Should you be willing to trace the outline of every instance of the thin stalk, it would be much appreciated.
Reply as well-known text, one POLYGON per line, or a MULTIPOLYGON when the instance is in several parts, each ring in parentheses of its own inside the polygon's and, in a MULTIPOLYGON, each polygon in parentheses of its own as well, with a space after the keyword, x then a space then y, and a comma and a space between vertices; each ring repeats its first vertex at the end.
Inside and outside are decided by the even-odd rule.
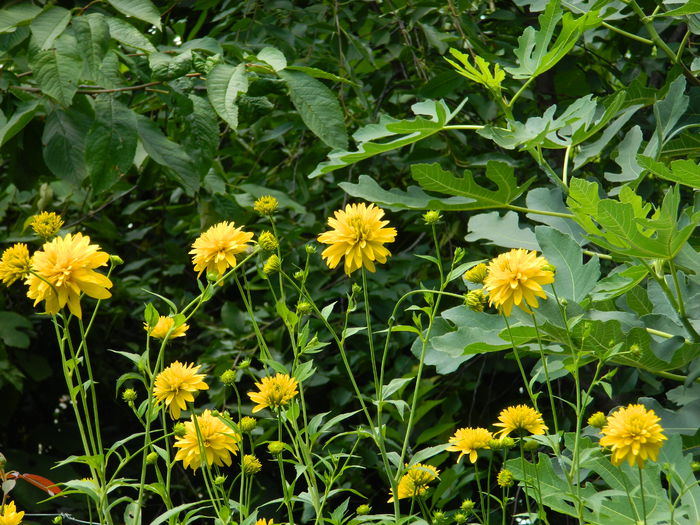
MULTIPOLYGON (((479 495, 480 507, 483 513, 485 508, 484 499, 484 495, 483 490, 481 484, 479 473, 477 462, 474 462, 475 478, 477 484, 477 488, 479 495)), ((486 516, 482 516, 485 520, 486 520, 486 516)))
POLYGON ((371 321, 370 306, 365 267, 364 265, 361 269, 362 283, 364 302, 365 317, 370 355, 375 390, 378 400, 382 398, 382 391, 383 385, 379 383, 375 354, 371 321))
MULTIPOLYGON (((524 454, 523 438, 521 437, 518 439, 519 443, 520 456, 521 462, 521 466, 523 473, 523 491, 526 507, 528 518, 529 519, 531 515, 531 511, 528 493, 527 488, 527 475, 526 464, 524 454)), ((535 468, 536 471, 536 465, 535 468)))
POLYGON ((568 186, 568 170, 569 158, 572 146, 571 144, 566 147, 565 152, 564 161, 563 159, 562 180, 564 186, 568 186))
POLYGON ((644 488, 642 467, 638 465, 640 494, 641 498, 642 507, 643 521, 644 525, 648 524, 647 523, 647 514, 644 488))
POLYGON ((517 206, 508 204, 504 206, 506 208, 510 210, 517 211, 523 213, 527 213, 548 216, 570 219, 574 219, 576 217, 572 214, 564 213, 542 210, 533 209, 525 207, 517 206))
POLYGON ((533 320, 533 324, 537 335, 537 340, 544 372, 547 389, 550 402, 550 408, 551 408, 555 434, 559 433, 558 421, 554 398, 553 391, 551 385, 546 356, 545 356, 538 325, 533 311, 530 313, 533 320))
POLYGON ((525 386, 526 390, 535 410, 539 411, 536 398, 533 393, 530 387, 528 379, 518 353, 518 349, 513 337, 508 319, 506 315, 502 313, 513 349, 513 353, 514 355, 525 386))

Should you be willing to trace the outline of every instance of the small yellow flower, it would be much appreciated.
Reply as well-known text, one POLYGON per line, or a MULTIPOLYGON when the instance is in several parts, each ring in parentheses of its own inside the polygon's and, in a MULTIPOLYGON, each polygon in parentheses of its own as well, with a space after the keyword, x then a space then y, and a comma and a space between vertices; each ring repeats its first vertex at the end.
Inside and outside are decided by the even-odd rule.
POLYGON ((501 254, 490 262, 488 268, 488 274, 484 280, 484 289, 489 292, 489 303, 500 309, 506 316, 510 316, 513 305, 518 306, 525 311, 530 313, 528 306, 535 308, 539 306, 537 296, 546 300, 546 295, 541 286, 555 282, 553 272, 543 269, 549 264, 545 258, 537 255, 535 251, 530 251, 523 249, 514 249, 509 252, 501 254))
POLYGON ((460 453, 457 459, 458 464, 464 455, 468 455, 471 462, 475 463, 478 455, 476 450, 489 448, 489 443, 493 438, 492 433, 483 428, 466 428, 458 429, 453 436, 449 439, 450 447, 445 450, 460 453))
POLYGON ((288 403, 298 392, 297 390, 298 384, 297 380, 289 375, 277 373, 274 377, 263 377, 260 383, 254 383, 259 390, 258 392, 247 392, 250 399, 257 404, 251 411, 255 413, 267 407, 274 408, 278 408, 288 403))
POLYGON ((185 364, 175 361, 161 372, 156 378, 154 388, 154 395, 158 402, 164 401, 169 410, 170 414, 173 419, 178 419, 182 410, 186 409, 186 403, 194 401, 193 393, 199 390, 206 390, 210 387, 203 381, 206 375, 197 373, 201 365, 185 364))
POLYGON ((252 455, 244 455, 243 460, 243 470, 244 474, 249 475, 253 475, 259 472, 262 468, 262 464, 256 456, 252 455))
POLYGON ((18 525, 20 524, 25 513, 24 511, 17 512, 16 507, 14 501, 10 501, 1 507, 0 520, 0 525, 18 525))
POLYGON ((344 271, 348 276, 357 269, 364 267, 373 273, 376 269, 375 262, 385 263, 387 256, 391 254, 384 244, 394 242, 397 233, 395 228, 385 228, 389 221, 381 221, 384 211, 373 204, 367 205, 363 203, 357 204, 348 204, 345 209, 334 212, 334 217, 328 218, 328 225, 333 229, 320 234, 317 241, 331 245, 323 251, 322 255, 330 269, 337 267, 340 261, 344 256, 344 271))
POLYGON ((258 244, 262 249, 266 251, 271 252, 277 249, 278 245, 277 239, 274 234, 268 231, 263 231, 258 238, 258 244))
POLYGON ((591 415, 587 421, 587 424, 593 427, 598 428, 602 428, 606 425, 607 421, 607 417, 604 413, 599 411, 591 415))
POLYGON ((507 436, 512 432, 522 435, 528 433, 535 435, 543 435, 548 428, 544 423, 541 414, 532 408, 525 405, 520 405, 513 407, 509 407, 501 411, 498 418, 499 422, 494 424, 494 426, 503 427, 496 435, 500 434, 502 437, 507 436))
POLYGON ((514 479, 513 475, 511 471, 506 469, 499 470, 497 477, 497 484, 501 487, 505 488, 510 487, 514 484, 514 479))
POLYGON ((488 269, 487 265, 483 263, 479 263, 464 273, 463 278, 470 282, 477 284, 483 284, 484 280, 488 273, 488 269))
POLYGON ((477 289, 470 291, 466 294, 465 303, 468 308, 473 311, 479 312, 483 311, 486 305, 487 301, 487 295, 485 294, 483 289, 477 289))
POLYGON ((611 462, 616 466, 627 460, 630 466, 635 464, 639 467, 643 467, 646 460, 650 459, 656 461, 663 443, 667 438, 663 433, 663 429, 659 423, 660 419, 653 410, 647 410, 642 404, 631 404, 626 407, 618 409, 607 418, 607 425, 602 428, 603 436, 600 441, 600 446, 611 447, 612 451, 611 462))
POLYGON ((259 214, 263 216, 269 216, 274 214, 277 209, 279 204, 278 200, 274 197, 270 195, 265 195, 257 199, 254 203, 254 211, 259 214))
POLYGON ((183 323, 176 328, 168 335, 168 332, 174 324, 174 318, 172 317, 160 316, 155 326, 151 327, 146 323, 144 323, 144 328, 152 338, 163 339, 167 337, 170 339, 184 336, 190 325, 183 323))
POLYGON ((250 232, 246 232, 232 222, 225 221, 212 226, 198 237, 193 244, 190 252, 193 256, 194 271, 198 272, 198 278, 204 271, 216 273, 221 277, 229 267, 236 267, 236 255, 245 251, 254 234, 250 232))
POLYGON ((41 251, 35 252, 31 260, 34 273, 28 276, 27 282, 29 289, 26 296, 34 300, 35 307, 40 301, 45 301, 45 311, 50 314, 55 314, 67 304, 71 313, 81 319, 80 293, 84 293, 89 296, 98 299, 105 299, 111 297, 111 293, 106 289, 113 287, 109 278, 94 271, 94 269, 106 265, 110 255, 100 250, 100 245, 90 244, 90 238, 79 233, 73 234, 69 233, 62 237, 58 237, 44 244, 41 251))
POLYGON ((238 426, 242 433, 250 433, 256 428, 257 424, 257 420, 253 417, 245 416, 239 422, 238 426))
POLYGON ((22 243, 17 243, 3 251, 0 263, 0 280, 8 287, 16 281, 20 279, 24 279, 29 276, 31 267, 31 261, 27 245, 22 243))
POLYGON ((201 449, 204 450, 207 465, 231 466, 231 454, 237 454, 238 448, 237 443, 241 441, 241 436, 232 430, 218 418, 207 409, 199 416, 192 415, 191 420, 184 423, 186 430, 185 435, 176 440, 174 447, 179 448, 174 460, 181 460, 185 468, 197 469, 202 465, 201 449), (195 425, 195 416, 201 439, 201 445, 198 439, 198 434, 195 425))
MULTIPOLYGON (((398 499, 412 498, 423 495, 428 490, 428 484, 438 477, 439 472, 434 466, 419 463, 415 463, 399 480, 398 489, 398 499)), ((388 501, 393 503, 393 495, 388 501)))
POLYGON ((267 520, 263 518, 258 520, 255 523, 255 525, 274 525, 273 519, 271 519, 267 520))
POLYGON ((31 226, 37 236, 41 237, 43 239, 47 240, 56 235, 64 223, 60 216, 53 212, 45 212, 45 211, 31 217, 31 226))

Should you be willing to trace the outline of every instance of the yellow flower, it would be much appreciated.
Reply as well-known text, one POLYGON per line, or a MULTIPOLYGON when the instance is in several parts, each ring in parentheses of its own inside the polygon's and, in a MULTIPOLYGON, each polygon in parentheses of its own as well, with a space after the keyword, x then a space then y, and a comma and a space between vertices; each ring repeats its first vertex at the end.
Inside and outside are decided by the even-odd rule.
POLYGON ((18 280, 26 278, 29 274, 31 267, 31 261, 27 245, 22 243, 17 243, 3 251, 0 263, 0 280, 8 287, 18 280))
POLYGON ((663 429, 658 423, 660 419, 653 410, 647 410, 642 404, 631 404, 624 408, 620 408, 607 418, 607 424, 602 430, 603 436, 600 441, 601 446, 612 447, 612 463, 617 466, 627 459, 630 466, 636 463, 638 467, 643 467, 647 458, 656 461, 658 457, 660 449, 667 437, 663 435, 663 429))
POLYGON ((520 405, 513 407, 509 407, 501 411, 499 415, 499 422, 494 424, 494 426, 503 427, 496 435, 507 436, 512 432, 516 432, 517 434, 521 435, 527 432, 536 435, 543 435, 548 428, 544 423, 541 414, 532 408, 525 405, 520 405))
POLYGON ((530 251, 523 249, 514 249, 509 252, 501 254, 490 262, 488 268, 488 273, 484 281, 484 287, 489 293, 489 304, 498 307, 508 317, 514 305, 518 306, 529 313, 528 305, 536 309, 539 305, 536 297, 547 298, 541 286, 554 282, 553 271, 543 269, 549 264, 544 257, 537 256, 535 251, 530 251))
POLYGON ((479 263, 466 272, 463 276, 464 279, 470 282, 478 284, 482 284, 488 273, 488 267, 483 263, 479 263))
MULTIPOLYGON (((152 338, 164 339, 174 324, 174 318, 172 317, 160 316, 155 326, 151 327, 146 323, 144 323, 144 328, 152 338)), ((170 339, 184 336, 190 325, 183 323, 172 331, 168 337, 170 339)))
POLYGON ((25 513, 24 511, 18 512, 16 510, 15 503, 11 501, 2 506, 0 516, 0 525, 18 525, 20 524, 25 513))
POLYGON ((47 240, 57 234, 64 223, 60 216, 53 212, 42 212, 31 217, 31 226, 35 233, 40 237, 47 240))
POLYGON ((274 214, 277 208, 279 203, 277 199, 270 195, 265 195, 257 199, 254 203, 254 211, 263 216, 268 216, 274 214))
POLYGON ((247 392, 250 399, 257 404, 251 411, 255 413, 267 407, 276 408, 286 404, 298 393, 297 389, 298 383, 296 379, 285 374, 278 373, 273 377, 263 377, 260 383, 254 383, 260 392, 247 392))
POLYGON ((274 234, 269 231, 263 231, 258 238, 258 245, 264 250, 270 252, 274 251, 278 248, 278 243, 277 239, 274 234))
MULTIPOLYGON (((201 415, 196 417, 197 424, 201 438, 201 448, 203 448, 208 465, 231 466, 231 454, 237 454, 238 448, 237 443, 241 441, 241 436, 231 429, 207 409, 201 415)), ((191 420, 184 423, 186 430, 185 435, 176 440, 174 447, 179 448, 174 460, 182 460, 184 468, 198 469, 202 463, 197 430, 195 423, 195 416, 192 415, 191 420)))
MULTIPOLYGON (((398 499, 410 498, 423 495, 428 490, 428 484, 438 477, 439 472, 434 466, 418 463, 416 463, 403 475, 398 484, 398 499)), ((393 496, 388 501, 393 503, 393 496)))
POLYGON ((475 463, 477 459, 477 449, 489 449, 489 443, 493 438, 492 433, 483 428, 459 428, 449 440, 450 446, 446 451, 460 452, 456 462, 459 463, 463 455, 468 455, 471 462, 475 463))
POLYGON ((255 525, 274 525, 274 523, 272 519, 267 520, 263 518, 258 520, 255 523, 255 525))
POLYGON ((189 253, 193 255, 194 270, 198 273, 198 278, 205 269, 209 272, 213 272, 222 277, 228 267, 236 266, 236 255, 246 250, 254 234, 250 232, 243 231, 240 227, 236 228, 233 222, 225 221, 212 226, 195 240, 189 253))
POLYGON ((44 244, 41 251, 35 252, 31 260, 34 273, 28 276, 27 282, 29 289, 26 296, 34 300, 35 307, 40 301, 45 301, 45 311, 50 314, 55 314, 67 304, 71 313, 81 319, 80 292, 97 299, 105 299, 111 297, 111 293, 106 289, 113 287, 109 278, 94 271, 94 269, 106 265, 110 255, 100 250, 100 245, 90 244, 90 238, 79 233, 62 236, 58 237, 44 244))
POLYGON ((193 393, 199 390, 206 390, 210 387, 203 381, 206 375, 197 373, 201 365, 185 364, 175 361, 161 372, 156 378, 154 389, 154 396, 159 402, 164 401, 169 410, 170 414, 173 419, 179 419, 181 410, 186 410, 186 403, 194 401, 193 393))
POLYGON ((348 275, 363 266, 373 273, 375 269, 374 262, 385 263, 387 256, 391 254, 384 244, 394 242, 397 233, 395 228, 384 228, 389 222, 380 220, 384 214, 383 210, 371 204, 347 204, 344 211, 340 210, 334 212, 335 217, 328 218, 328 225, 333 229, 319 235, 318 242, 331 245, 323 251, 322 256, 331 270, 336 267, 344 256, 344 271, 348 275))
POLYGON ((259 472, 262 468, 262 464, 256 456, 247 454, 243 458, 242 467, 244 474, 249 475, 253 475, 259 472))

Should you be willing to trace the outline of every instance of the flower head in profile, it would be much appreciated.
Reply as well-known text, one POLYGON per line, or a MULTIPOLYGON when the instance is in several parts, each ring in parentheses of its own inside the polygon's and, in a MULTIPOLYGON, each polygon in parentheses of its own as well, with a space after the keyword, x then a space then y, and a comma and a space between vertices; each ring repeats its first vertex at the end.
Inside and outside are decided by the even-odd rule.
POLYGON ((384 244, 394 242, 397 233, 395 228, 387 228, 388 221, 381 220, 384 214, 383 210, 371 204, 347 204, 344 210, 334 211, 334 217, 328 218, 328 224, 332 229, 319 235, 318 241, 329 246, 322 252, 322 256, 331 270, 339 265, 340 261, 344 256, 344 270, 347 275, 362 267, 367 268, 370 272, 375 272, 375 262, 386 263, 387 256, 391 254, 384 244))
POLYGON ((484 280, 488 273, 488 269, 487 265, 483 263, 479 263, 464 273, 463 278, 467 281, 477 284, 483 284, 484 280))
POLYGON ((230 466, 232 461, 231 454, 237 454, 238 444, 241 440, 241 436, 231 429, 207 409, 199 416, 192 415, 190 421, 184 422, 185 434, 176 440, 174 447, 179 449, 174 460, 182 460, 184 468, 198 469, 202 463, 201 451, 203 448, 208 466, 214 464, 218 466, 230 466), (198 440, 198 432, 201 437, 201 445, 198 440), (197 426, 195 426, 195 417, 197 426))
POLYGON ((194 402, 194 393, 200 390, 206 390, 210 387, 204 382, 205 375, 197 373, 201 365, 185 364, 175 361, 161 372, 156 378, 154 388, 154 396, 159 402, 164 401, 169 410, 170 414, 173 419, 178 419, 182 410, 186 410, 186 402, 194 402))
POLYGON ((20 524, 25 513, 24 511, 17 512, 17 510, 14 501, 11 501, 1 506, 0 511, 0 525, 18 525, 20 524))
POLYGON ((112 287, 112 282, 104 275, 97 273, 94 269, 106 265, 110 256, 101 250, 99 245, 90 244, 90 238, 79 233, 73 234, 69 233, 62 237, 57 237, 43 245, 42 250, 35 252, 31 260, 33 271, 26 280, 29 287, 27 296, 34 301, 34 306, 44 300, 46 313, 55 314, 67 304, 71 313, 81 319, 80 293, 84 293, 89 296, 98 299, 105 299, 112 296, 108 289, 112 287))
POLYGON ((64 223, 61 217, 53 212, 45 212, 45 211, 31 217, 31 226, 36 235, 43 239, 47 240, 56 235, 64 223))
POLYGON ((254 234, 250 232, 246 232, 232 222, 225 221, 212 226, 198 237, 193 244, 190 252, 193 256, 194 271, 198 272, 198 278, 205 270, 222 276, 228 268, 236 266, 236 255, 246 250, 254 234))
POLYGON ((20 279, 24 279, 29 276, 31 268, 31 260, 27 245, 22 243, 17 243, 3 251, 0 261, 0 280, 8 287, 16 281, 20 279))
POLYGON ((144 323, 144 328, 151 337, 159 339, 163 339, 167 337, 170 339, 185 336, 189 326, 183 322, 168 335, 168 331, 170 331, 173 326, 175 321, 173 317, 164 316, 160 316, 155 326, 150 326, 146 323, 144 323))
POLYGON ((540 413, 532 408, 525 405, 517 405, 519 406, 509 407, 501 411, 498 418, 499 422, 493 425, 503 428, 495 434, 500 434, 502 437, 507 436, 512 432, 521 435, 528 433, 535 435, 543 435, 548 428, 545 424, 540 413))
POLYGON ((616 467, 626 460, 630 466, 635 464, 639 467, 643 467, 646 460, 650 459, 656 461, 663 443, 667 438, 663 433, 663 429, 659 423, 660 419, 653 410, 647 410, 642 404, 631 404, 626 407, 618 409, 607 418, 607 425, 602 430, 603 437, 599 440, 602 447, 611 447, 612 451, 611 461, 616 467))
POLYGON ((255 413, 267 407, 274 408, 278 408, 288 403, 298 392, 297 388, 298 384, 297 380, 289 375, 277 373, 275 376, 270 376, 262 378, 261 382, 254 385, 258 388, 258 392, 247 392, 250 399, 257 404, 251 411, 255 413))
MULTIPOLYGON (((418 463, 409 468, 399 481, 397 492, 398 492, 398 499, 412 498, 423 495, 428 489, 428 484, 438 477, 439 472, 434 466, 418 463)), ((393 503, 393 495, 388 501, 393 503)))
POLYGON ((535 251, 530 251, 523 249, 514 249, 509 252, 501 254, 490 262, 488 266, 488 273, 484 280, 484 287, 489 293, 489 304, 498 308, 508 317, 514 305, 529 313, 528 307, 538 308, 539 304, 536 297, 547 299, 542 286, 554 282, 554 275, 549 264, 545 258, 537 255, 535 251))
POLYGON ((475 463, 478 455, 476 450, 489 448, 489 443, 493 438, 492 433, 483 428, 475 428, 467 427, 458 429, 449 441, 450 447, 446 449, 447 451, 458 452, 460 453, 457 459, 458 464, 464 455, 468 455, 471 462, 475 463))

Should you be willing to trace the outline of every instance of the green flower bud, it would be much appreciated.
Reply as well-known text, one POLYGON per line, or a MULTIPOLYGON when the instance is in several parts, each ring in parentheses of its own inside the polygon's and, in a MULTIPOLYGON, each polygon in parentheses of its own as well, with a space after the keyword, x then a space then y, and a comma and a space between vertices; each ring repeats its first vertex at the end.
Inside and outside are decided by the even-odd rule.
POLYGON ((512 472, 506 469, 502 469, 497 476, 497 484, 501 487, 505 488, 510 487, 514 484, 514 480, 512 472))
POLYGON ((300 301, 296 306, 296 312, 300 315, 305 315, 309 314, 312 310, 312 305, 309 303, 305 301, 300 301))
POLYGON ((232 387, 235 383, 236 376, 236 372, 230 369, 223 372, 220 377, 221 382, 226 386, 232 387))
POLYGON ((268 452, 272 455, 278 455, 282 453, 285 447, 284 443, 280 441, 272 441, 268 443, 268 452))
POLYGON ((587 424, 591 426, 599 429, 604 427, 607 423, 607 417, 603 412, 599 411, 591 415, 587 421, 587 424))
POLYGON ((184 437, 186 434, 186 428, 184 424, 179 422, 173 426, 173 432, 176 437, 184 437))
POLYGON ((368 504, 364 504, 357 507, 356 512, 357 515, 366 515, 370 513, 371 512, 371 508, 368 504))
POLYGON ((226 476, 220 475, 219 475, 215 477, 213 481, 214 484, 219 486, 224 484, 226 480, 226 476))
POLYGON ((240 421, 238 425, 242 433, 250 433, 256 428, 257 424, 257 420, 253 417, 245 416, 240 421))
POLYGON ((120 256, 116 255, 110 255, 110 262, 111 262, 113 266, 118 266, 124 264, 123 260, 120 256))
POLYGON ((151 465, 155 464, 158 458, 158 454, 155 452, 150 452, 146 457, 146 464, 151 465))
POLYGON ((245 455, 243 458, 243 473, 247 475, 254 475, 260 471, 262 467, 261 463, 256 456, 252 455, 245 455))
POLYGON ((122 393, 122 400, 130 405, 134 403, 137 398, 137 394, 135 390, 131 388, 126 388, 122 393))
POLYGON ((470 499, 465 499, 461 504, 460 509, 466 512, 471 512, 476 504, 470 499))
POLYGON ((431 225, 435 224, 440 221, 442 217, 438 211, 434 210, 429 210, 423 215, 423 219, 426 225, 431 225))

